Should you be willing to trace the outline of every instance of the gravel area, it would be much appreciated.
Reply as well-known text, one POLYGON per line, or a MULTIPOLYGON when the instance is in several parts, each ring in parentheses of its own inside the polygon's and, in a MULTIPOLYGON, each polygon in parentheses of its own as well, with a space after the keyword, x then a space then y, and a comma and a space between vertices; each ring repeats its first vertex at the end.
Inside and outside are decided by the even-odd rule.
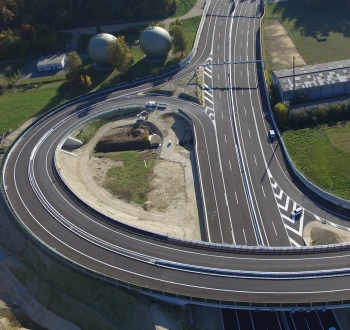
MULTIPOLYGON (((135 118, 122 119, 108 123, 99 129, 89 143, 72 152, 77 156, 60 151, 58 155, 58 165, 62 176, 72 190, 87 203, 110 217, 134 226, 164 234, 198 240, 201 240, 199 221, 191 159, 194 160, 194 154, 193 147, 188 145, 181 146, 177 143, 182 137, 186 129, 190 129, 190 124, 169 107, 162 111, 156 110, 149 116, 148 121, 155 125, 162 133, 163 141, 155 167, 152 181, 153 191, 148 195, 147 207, 127 203, 115 197, 102 187, 106 179, 106 174, 109 168, 120 165, 110 160, 100 159, 94 156, 94 147, 101 137, 116 128, 135 123, 135 118)), ((74 135, 78 133, 79 129, 74 135)))

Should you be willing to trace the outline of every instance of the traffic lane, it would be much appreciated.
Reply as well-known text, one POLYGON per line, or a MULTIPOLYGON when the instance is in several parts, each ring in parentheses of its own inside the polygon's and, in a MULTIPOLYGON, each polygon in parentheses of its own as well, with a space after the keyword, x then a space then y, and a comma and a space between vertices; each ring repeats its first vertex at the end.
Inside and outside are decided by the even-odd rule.
POLYGON ((260 311, 251 311, 252 322, 254 326, 254 330, 284 330, 280 316, 280 314, 276 312, 260 311))
MULTIPOLYGON (((247 102, 242 101, 239 93, 238 96, 237 104, 244 104, 248 107, 243 111, 238 112, 243 114, 237 116, 239 119, 239 126, 241 130, 242 148, 247 164, 247 171, 249 176, 257 214, 262 231, 266 233, 267 241, 270 246, 289 246, 290 244, 282 221, 281 220, 279 210, 277 206, 273 190, 272 191, 268 171, 265 165, 267 161, 262 145, 268 143, 266 137, 262 140, 260 137, 259 123, 261 119, 253 112, 258 108, 258 104, 253 104, 250 98, 251 105, 247 106, 247 102)), ((256 93, 251 93, 252 97, 256 93)))
POLYGON ((23 172, 25 171, 20 171, 23 172))
MULTIPOLYGON (((216 97, 216 123, 218 139, 218 147, 220 154, 226 190, 227 202, 230 214, 231 222, 231 230, 233 230, 236 240, 236 244, 243 244, 256 245, 257 242, 254 230, 251 222, 249 210, 242 181, 240 168, 238 162, 235 144, 235 140, 233 134, 229 96, 227 93, 223 93, 217 92, 213 92, 216 97), (222 94, 226 95, 226 97, 220 98, 217 96, 222 94), (217 111, 219 108, 221 112, 217 111)), ((221 69, 221 75, 226 74, 223 66, 221 69)))

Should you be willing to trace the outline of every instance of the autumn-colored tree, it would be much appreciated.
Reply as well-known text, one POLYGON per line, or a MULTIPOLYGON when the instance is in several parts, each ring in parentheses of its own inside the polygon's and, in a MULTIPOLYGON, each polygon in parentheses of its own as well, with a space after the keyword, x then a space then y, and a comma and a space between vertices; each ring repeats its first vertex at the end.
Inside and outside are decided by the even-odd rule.
POLYGON ((187 43, 183 30, 181 26, 177 25, 176 25, 172 27, 173 39, 174 37, 173 42, 174 50, 177 51, 181 51, 181 56, 183 56, 185 49, 186 51, 187 43))
POLYGON ((107 47, 107 51, 109 52, 109 61, 114 68, 118 70, 121 74, 123 74, 130 68, 134 61, 133 57, 130 51, 130 48, 126 45, 124 39, 126 38, 123 36, 118 36, 117 39, 116 39, 109 43, 107 47))
POLYGON ((35 29, 32 25, 25 23, 24 22, 21 26, 20 31, 21 38, 25 40, 31 40, 33 37, 35 33, 35 29))
POLYGON ((288 118, 288 108, 285 104, 281 103, 277 103, 274 108, 274 113, 277 124, 281 127, 282 127, 287 124, 288 118))

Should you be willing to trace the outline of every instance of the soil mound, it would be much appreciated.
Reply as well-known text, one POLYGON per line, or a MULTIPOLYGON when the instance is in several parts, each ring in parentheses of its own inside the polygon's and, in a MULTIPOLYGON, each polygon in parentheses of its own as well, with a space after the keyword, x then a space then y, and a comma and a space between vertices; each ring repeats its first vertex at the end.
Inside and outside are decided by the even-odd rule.
POLYGON ((138 150, 142 150, 150 148, 149 134, 150 135, 154 134, 148 127, 136 126, 127 126, 119 129, 106 135, 96 144, 95 151, 98 152, 113 152, 117 151, 138 150))

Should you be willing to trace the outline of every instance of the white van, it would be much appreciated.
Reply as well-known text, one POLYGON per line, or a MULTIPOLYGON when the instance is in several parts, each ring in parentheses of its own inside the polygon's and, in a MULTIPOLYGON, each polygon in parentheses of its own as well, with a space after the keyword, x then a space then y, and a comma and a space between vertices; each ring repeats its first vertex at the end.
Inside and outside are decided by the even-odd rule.
POLYGON ((269 137, 272 139, 276 138, 275 137, 275 131, 273 130, 269 130, 269 137))

